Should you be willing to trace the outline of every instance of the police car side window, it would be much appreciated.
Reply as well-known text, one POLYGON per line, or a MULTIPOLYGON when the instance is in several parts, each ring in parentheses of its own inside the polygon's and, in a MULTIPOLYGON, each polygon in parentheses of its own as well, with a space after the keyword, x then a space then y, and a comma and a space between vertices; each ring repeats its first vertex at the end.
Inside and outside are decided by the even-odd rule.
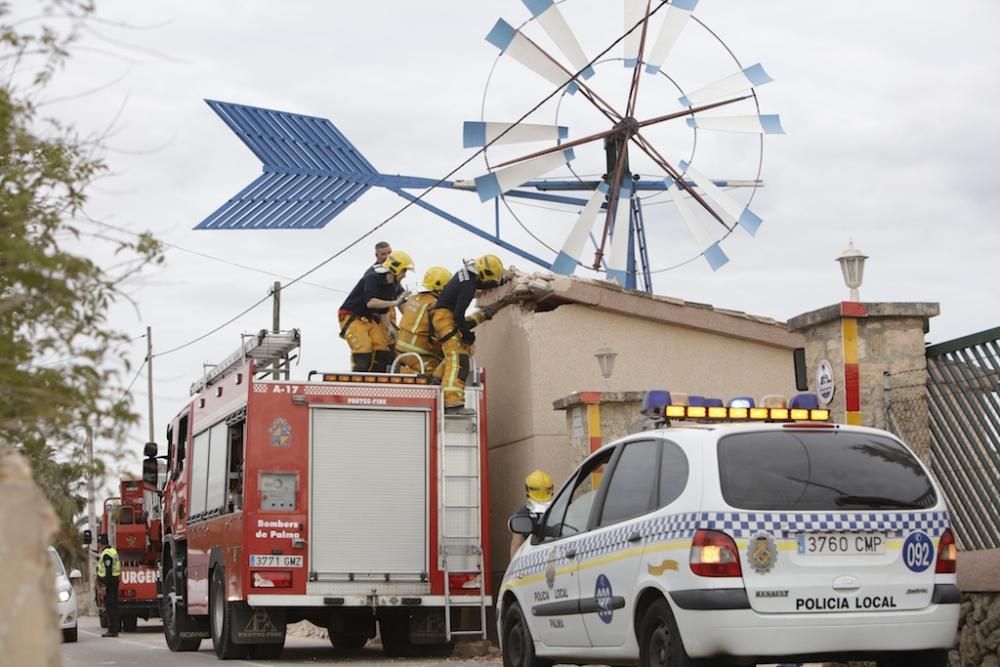
POLYGON ((546 515, 543 530, 543 539, 548 540, 574 535, 587 530, 593 503, 606 467, 614 452, 614 448, 609 448, 585 463, 578 471, 572 485, 567 485, 553 503, 546 515))
POLYGON ((599 525, 604 526, 641 515, 655 508, 658 495, 658 461, 660 446, 657 441, 640 441, 626 444, 610 476, 599 525))
POLYGON ((675 501, 682 493, 687 485, 689 474, 689 465, 687 457, 682 449, 676 444, 670 441, 661 441, 662 449, 659 480, 659 498, 658 507, 663 507, 675 501))

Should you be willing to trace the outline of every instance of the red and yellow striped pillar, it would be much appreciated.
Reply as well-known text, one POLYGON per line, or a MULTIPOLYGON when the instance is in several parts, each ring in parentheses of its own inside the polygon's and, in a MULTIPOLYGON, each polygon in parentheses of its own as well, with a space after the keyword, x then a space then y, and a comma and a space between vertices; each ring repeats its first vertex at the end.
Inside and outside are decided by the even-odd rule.
POLYGON ((580 399, 587 407, 587 432, 589 440, 591 453, 597 451, 603 443, 602 439, 600 413, 601 392, 590 391, 588 392, 580 392, 580 399))
POLYGON ((841 306, 842 326, 842 341, 844 364, 845 413, 847 425, 862 425, 860 390, 859 353, 858 336, 858 319, 868 316, 867 308, 863 304, 854 302, 842 302, 841 306))

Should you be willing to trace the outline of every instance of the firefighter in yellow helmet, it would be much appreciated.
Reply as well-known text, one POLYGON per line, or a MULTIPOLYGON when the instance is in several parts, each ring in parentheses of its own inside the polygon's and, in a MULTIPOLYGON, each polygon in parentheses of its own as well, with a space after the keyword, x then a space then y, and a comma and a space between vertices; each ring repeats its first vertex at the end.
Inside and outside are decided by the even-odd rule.
POLYGON ((425 273, 422 284, 424 290, 411 295, 400 307, 401 315, 396 343, 397 355, 403 355, 400 359, 400 372, 420 373, 422 360, 424 374, 430 374, 435 371, 442 360, 441 344, 432 338, 431 315, 430 311, 437 301, 442 290, 452 277, 451 272, 444 267, 431 267, 425 273), (413 355, 419 355, 419 360, 413 355))
POLYGON ((444 391, 445 411, 450 413, 467 414, 473 411, 464 408, 465 394, 465 383, 470 369, 472 349, 475 339, 473 328, 481 322, 492 318, 492 311, 484 309, 467 318, 466 312, 478 290, 491 289, 500 285, 504 276, 504 268, 500 259, 492 254, 484 255, 473 261, 467 261, 445 286, 432 310, 432 323, 434 336, 441 346, 443 360, 438 373, 444 391))
POLYGON ((408 293, 400 290, 400 284, 407 271, 414 267, 412 259, 407 253, 396 250, 389 254, 384 263, 370 266, 340 307, 338 314, 340 337, 346 339, 352 354, 352 371, 359 372, 370 371, 385 372, 395 358, 390 350, 390 309, 397 307, 407 299, 408 293))
MULTIPOLYGON (((552 477, 547 473, 537 468, 525 477, 525 490, 527 498, 527 503, 518 509, 515 515, 529 515, 537 522, 551 503, 554 491, 554 483, 552 477)), ((512 535, 510 547, 510 557, 512 558, 525 540, 525 536, 516 533, 512 535)))

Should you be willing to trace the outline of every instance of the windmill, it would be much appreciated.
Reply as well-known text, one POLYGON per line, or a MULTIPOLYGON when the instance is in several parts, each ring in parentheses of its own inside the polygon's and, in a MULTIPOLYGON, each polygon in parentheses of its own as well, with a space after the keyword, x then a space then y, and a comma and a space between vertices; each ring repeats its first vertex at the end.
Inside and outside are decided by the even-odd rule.
POLYGON ((714 271, 729 261, 721 245, 738 227, 754 236, 762 221, 748 206, 761 185, 764 135, 783 133, 778 116, 761 114, 756 89, 772 80, 759 63, 745 67, 719 37, 694 15, 698 0, 624 0, 624 18, 595 52, 585 51, 566 16, 575 4, 581 12, 607 8, 606 0, 587 7, 585 0, 522 0, 530 15, 518 28, 500 18, 485 39, 499 51, 484 89, 481 119, 463 123, 463 146, 482 151, 486 172, 467 180, 447 180, 382 173, 327 119, 210 100, 208 104, 262 161, 265 172, 198 225, 195 229, 316 229, 326 225, 371 187, 382 187, 452 223, 538 265, 564 275, 581 270, 596 271, 626 287, 653 292, 653 275, 703 257, 714 271), (432 187, 475 193, 481 202, 493 202, 495 226, 490 231, 428 201, 421 191, 432 187), (503 111, 512 107, 516 93, 537 83, 549 93, 547 99, 516 121, 491 117, 490 98, 499 98, 503 111), (569 227, 546 220, 531 228, 516 207, 541 203, 573 218, 569 227), (740 174, 712 174, 727 164, 704 157, 707 146, 726 156, 740 155, 740 174), (533 238, 533 244, 502 235, 500 225, 513 220, 533 238), (700 140, 703 134, 750 137, 735 152, 716 140, 700 140), (679 73, 684 63, 694 64, 690 86, 679 73), (656 260, 662 250, 670 258, 656 260))

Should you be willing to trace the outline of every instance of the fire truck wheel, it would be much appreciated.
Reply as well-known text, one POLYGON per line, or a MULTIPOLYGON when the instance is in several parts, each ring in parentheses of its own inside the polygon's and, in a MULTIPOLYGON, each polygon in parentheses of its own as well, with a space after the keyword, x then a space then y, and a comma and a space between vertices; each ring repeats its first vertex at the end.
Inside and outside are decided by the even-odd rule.
POLYGON ((134 615, 123 615, 121 620, 122 626, 123 631, 133 633, 137 631, 137 627, 138 617, 134 615))
POLYGON ((363 648, 367 643, 368 637, 362 635, 358 635, 342 633, 331 633, 329 637, 332 645, 338 651, 344 653, 351 653, 356 652, 363 648))
POLYGON ((210 632, 215 652, 218 658, 224 660, 239 659, 247 657, 248 645, 234 643, 232 637, 232 619, 231 604, 226 600, 224 571, 222 566, 217 566, 212 570, 209 601, 210 632))
POLYGON ((379 620, 379 630, 384 654, 388 657, 410 657, 415 656, 417 647, 409 641, 409 621, 408 616, 400 614, 389 617, 384 617, 379 620))
POLYGON ((280 658, 284 648, 284 643, 260 644, 250 645, 248 657, 252 659, 273 660, 280 658))
MULTIPOLYGON (((174 572, 171 568, 166 574, 163 584, 163 599, 162 616, 165 641, 171 652, 182 652, 197 651, 202 643, 200 638, 182 638, 181 633, 188 625, 187 616, 184 610, 177 607, 173 602, 175 598, 175 581, 174 572)), ((102 626, 106 626, 106 618, 102 626)))

